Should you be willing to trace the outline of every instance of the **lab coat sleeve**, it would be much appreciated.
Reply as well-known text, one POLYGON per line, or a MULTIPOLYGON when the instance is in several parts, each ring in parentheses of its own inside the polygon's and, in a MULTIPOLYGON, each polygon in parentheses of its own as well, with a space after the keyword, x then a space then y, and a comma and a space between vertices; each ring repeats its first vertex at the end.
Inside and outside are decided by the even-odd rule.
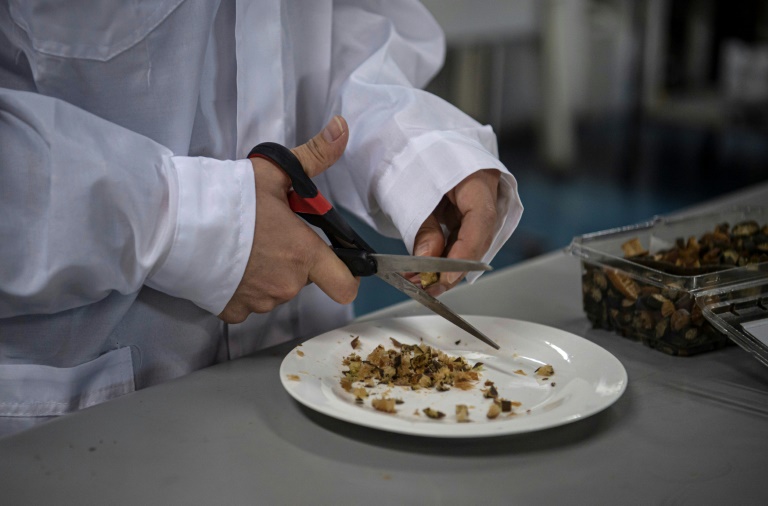
POLYGON ((0 288, 0 317, 57 312, 101 300, 111 292, 135 293, 145 284, 168 294, 190 300, 217 315, 222 310, 241 280, 252 244, 254 226, 255 192, 250 161, 223 161, 174 155, 164 146, 57 99, 28 92, 0 89, 0 288))
POLYGON ((335 3, 333 22, 331 105, 327 115, 342 114, 350 125, 350 142, 337 170, 327 171, 333 199, 383 233, 402 237, 408 249, 412 251, 415 236, 421 224, 436 207, 442 196, 473 172, 487 168, 498 169, 502 175, 497 211, 504 218, 499 222, 494 241, 484 260, 489 261, 513 232, 519 221, 523 209, 518 195, 516 181, 498 159, 495 135, 490 127, 481 125, 446 101, 419 89, 440 69, 444 56, 444 42, 441 29, 425 8, 417 2, 408 0, 376 1, 344 0, 335 3))

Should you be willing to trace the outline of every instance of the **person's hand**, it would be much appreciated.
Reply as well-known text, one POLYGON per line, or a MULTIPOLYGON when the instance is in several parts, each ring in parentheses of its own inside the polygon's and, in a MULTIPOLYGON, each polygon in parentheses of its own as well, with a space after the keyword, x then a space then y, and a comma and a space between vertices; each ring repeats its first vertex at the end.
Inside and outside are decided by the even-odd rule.
MULTIPOLYGON (((264 313, 293 298, 308 282, 313 282, 335 301, 344 304, 351 303, 356 296, 359 282, 325 242, 289 208, 287 193, 291 185, 290 178, 280 169, 263 158, 252 158, 256 190, 256 222, 252 249, 243 278, 231 299, 219 317, 229 323, 243 322, 250 313, 264 313)), ((336 115, 323 130, 308 142, 292 150, 301 162, 307 174, 312 177, 322 172, 335 163, 344 151, 348 140, 348 128, 344 119, 336 115)))
MULTIPOLYGON (((493 168, 476 172, 467 177, 445 195, 435 210, 424 222, 415 236, 414 247, 414 254, 418 256, 444 256, 450 258, 473 260, 481 260, 491 245, 498 218, 496 208, 500 176, 500 172, 493 168), (447 238, 444 233, 443 225, 447 231, 447 238)), ((446 272, 441 274, 438 281, 426 290, 435 297, 458 284, 466 274, 462 272, 446 272)), ((418 283, 420 277, 416 274, 408 279, 418 283)))

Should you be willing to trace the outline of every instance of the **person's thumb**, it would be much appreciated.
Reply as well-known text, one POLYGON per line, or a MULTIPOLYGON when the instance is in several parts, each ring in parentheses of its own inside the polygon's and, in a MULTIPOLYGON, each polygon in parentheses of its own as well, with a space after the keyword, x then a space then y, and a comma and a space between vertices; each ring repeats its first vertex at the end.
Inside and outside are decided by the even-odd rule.
POLYGON ((343 117, 336 115, 329 122, 321 132, 304 144, 291 150, 298 158, 308 176, 312 177, 324 171, 339 159, 345 150, 349 135, 348 126, 343 117))

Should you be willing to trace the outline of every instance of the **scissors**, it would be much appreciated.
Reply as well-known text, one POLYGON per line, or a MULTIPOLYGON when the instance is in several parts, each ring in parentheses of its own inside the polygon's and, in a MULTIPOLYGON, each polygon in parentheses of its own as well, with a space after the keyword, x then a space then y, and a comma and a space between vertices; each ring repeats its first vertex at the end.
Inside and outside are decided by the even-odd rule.
POLYGON ((258 145, 250 151, 248 158, 256 157, 266 159, 284 171, 292 180, 292 188, 288 194, 289 206, 295 213, 309 223, 321 229, 330 241, 335 253, 355 276, 376 276, 445 319, 497 350, 500 346, 444 304, 430 295, 419 286, 408 281, 400 272, 438 272, 484 270, 491 270, 490 266, 481 262, 435 257, 422 257, 403 255, 390 255, 378 254, 357 234, 343 217, 319 191, 305 171, 298 158, 287 148, 277 143, 267 142, 258 145))

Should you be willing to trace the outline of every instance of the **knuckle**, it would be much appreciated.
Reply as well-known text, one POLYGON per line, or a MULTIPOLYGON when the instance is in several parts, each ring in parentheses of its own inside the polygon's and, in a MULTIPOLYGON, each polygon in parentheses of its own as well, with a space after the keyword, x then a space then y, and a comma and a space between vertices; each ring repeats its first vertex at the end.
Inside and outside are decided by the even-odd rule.
POLYGON ((294 298, 299 292, 303 284, 299 285, 296 283, 290 283, 287 282, 276 284, 271 291, 270 294, 271 301, 273 301, 273 305, 271 309, 278 305, 286 302, 294 298))
POLYGON ((252 311, 258 313, 266 313, 272 311, 278 306, 295 298, 306 283, 306 275, 302 278, 301 274, 302 270, 300 267, 296 267, 293 263, 288 263, 285 268, 280 269, 269 276, 269 279, 263 279, 260 294, 257 300, 252 301, 252 311))
POLYGON ((316 139, 317 138, 313 138, 308 141, 306 145, 310 154, 315 161, 320 164, 324 165, 328 163, 328 157, 325 151, 316 139))
POLYGON ((317 140, 318 139, 313 138, 306 142, 305 144, 294 150, 294 154, 298 157, 302 165, 311 177, 313 170, 313 168, 318 166, 322 168, 329 164, 330 160, 328 155, 317 140))
POLYGON ((442 237, 442 229, 440 225, 437 221, 430 221, 424 223, 420 228, 417 233, 417 237, 421 237, 428 238, 438 234, 442 237))

